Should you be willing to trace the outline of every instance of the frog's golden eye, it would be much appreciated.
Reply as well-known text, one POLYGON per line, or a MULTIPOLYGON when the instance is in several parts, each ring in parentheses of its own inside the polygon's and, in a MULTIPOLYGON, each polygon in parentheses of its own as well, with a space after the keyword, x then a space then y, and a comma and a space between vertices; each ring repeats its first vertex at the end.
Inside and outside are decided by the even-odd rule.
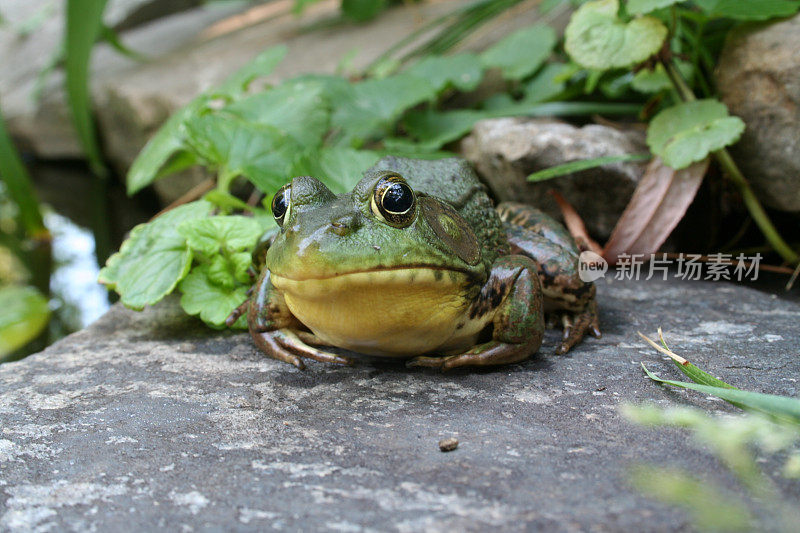
POLYGON ((284 222, 289 216, 291 205, 290 201, 291 193, 291 189, 290 184, 287 184, 277 191, 272 200, 271 209, 274 217, 278 225, 282 226, 284 222))
POLYGON ((380 179, 375 187, 371 202, 372 211, 380 219, 395 227, 405 227, 411 224, 415 216, 416 210, 416 195, 402 177, 390 174, 380 179))

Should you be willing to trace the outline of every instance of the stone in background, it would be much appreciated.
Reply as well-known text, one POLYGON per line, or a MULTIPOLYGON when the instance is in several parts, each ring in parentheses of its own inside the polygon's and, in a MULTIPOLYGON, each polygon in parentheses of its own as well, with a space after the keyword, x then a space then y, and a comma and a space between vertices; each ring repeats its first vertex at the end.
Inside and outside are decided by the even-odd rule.
POLYGON ((785 211, 800 212, 800 14, 792 18, 771 24, 757 24, 742 26, 730 34, 722 52, 716 74, 718 88, 731 113, 740 116, 747 126, 743 137, 731 150, 738 164, 761 200, 768 206, 785 211))
POLYGON ((500 118, 481 121, 461 143, 461 152, 475 167, 498 201, 522 201, 536 206, 560 219, 560 210, 548 191, 555 188, 573 205, 584 220, 590 233, 598 239, 607 239, 628 202, 643 172, 645 163, 615 163, 536 183, 530 183, 525 179, 530 173, 568 162, 599 157, 643 153, 647 152, 643 130, 633 128, 622 130, 603 125, 593 124, 579 128, 555 119, 500 118))

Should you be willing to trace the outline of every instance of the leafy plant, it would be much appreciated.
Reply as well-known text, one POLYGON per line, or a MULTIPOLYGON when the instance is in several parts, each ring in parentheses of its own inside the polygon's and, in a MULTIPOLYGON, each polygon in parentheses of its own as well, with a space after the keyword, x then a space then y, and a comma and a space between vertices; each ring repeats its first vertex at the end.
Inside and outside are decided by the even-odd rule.
POLYGON ((705 78, 714 67, 709 43, 704 38, 708 27, 724 24, 730 20, 764 20, 797 12, 800 8, 800 3, 781 0, 766 2, 739 2, 724 0, 703 0, 691 2, 675 0, 629 0, 622 11, 618 0, 594 0, 584 4, 573 14, 565 31, 565 50, 575 62, 585 68, 588 78, 599 81, 605 76, 615 76, 620 79, 619 68, 632 69, 635 74, 630 80, 630 88, 644 93, 655 94, 651 102, 666 101, 663 109, 653 118, 648 127, 647 141, 652 153, 673 169, 680 170, 709 156, 714 158, 739 191, 754 220, 770 244, 787 262, 796 263, 800 257, 781 237, 763 209, 746 180, 725 148, 738 140, 744 129, 744 123, 736 117, 731 117, 723 103, 714 98, 697 99, 691 83, 710 96, 712 84, 705 78), (690 62, 676 60, 682 56, 691 57, 690 62))

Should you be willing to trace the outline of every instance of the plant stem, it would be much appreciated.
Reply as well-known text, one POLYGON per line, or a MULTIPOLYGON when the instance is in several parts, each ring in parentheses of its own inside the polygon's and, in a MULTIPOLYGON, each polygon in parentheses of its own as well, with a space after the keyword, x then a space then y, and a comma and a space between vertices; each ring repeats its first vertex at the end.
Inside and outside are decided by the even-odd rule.
MULTIPOLYGON (((723 148, 714 152, 713 155, 728 178, 738 190, 751 216, 773 249, 786 261, 791 264, 795 264, 800 260, 800 256, 784 241, 773 224, 744 176, 726 149, 723 148)), ((662 61, 668 75, 683 101, 691 102, 697 99, 671 61, 662 61)))

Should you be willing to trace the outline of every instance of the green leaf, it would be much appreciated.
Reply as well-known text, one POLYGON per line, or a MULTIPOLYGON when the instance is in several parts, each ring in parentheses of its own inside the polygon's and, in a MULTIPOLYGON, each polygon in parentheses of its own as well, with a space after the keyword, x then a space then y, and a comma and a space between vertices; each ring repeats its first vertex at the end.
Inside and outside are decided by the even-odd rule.
MULTIPOLYGON (((180 283, 179 288, 182 293, 180 303, 185 312, 191 315, 199 315, 204 322, 214 327, 220 328, 224 326, 225 320, 232 310, 247 299, 247 285, 240 285, 233 289, 215 284, 210 278, 208 265, 200 265, 192 270, 180 283)), ((241 318, 235 327, 242 327, 241 318)))
POLYGON ((386 6, 386 0, 342 0, 341 7, 343 14, 348 18, 357 22, 364 22, 375 18, 386 6))
POLYGON ((761 413, 771 418, 796 425, 800 425, 800 399, 775 395, 758 393, 723 387, 704 385, 687 382, 667 380, 662 379, 651 372, 642 363, 642 368, 651 379, 660 383, 693 390, 720 398, 744 409, 761 413))
POLYGON ((716 485, 696 478, 680 470, 646 466, 638 466, 632 471, 631 480, 636 489, 668 504, 680 506, 688 510, 699 530, 708 531, 748 531, 752 526, 752 519, 744 502, 739 498, 724 491, 716 485))
POLYGON ((159 178, 168 175, 167 171, 162 173, 162 168, 169 165, 172 159, 178 157, 180 152, 185 149, 183 123, 186 119, 199 113, 207 104, 210 98, 201 96, 172 115, 149 141, 137 156, 127 174, 127 191, 130 196, 159 178))
POLYGON ((800 10, 800 3, 796 0, 752 0, 748 1, 740 0, 694 0, 694 3, 710 16, 717 17, 725 17, 738 20, 767 20, 771 18, 790 16, 800 10))
POLYGON ((176 208, 167 212, 150 222, 136 226, 118 252, 110 257, 98 277, 99 281, 120 294, 122 303, 132 309, 141 310, 147 305, 155 304, 172 291, 180 280, 188 273, 193 256, 184 238, 178 231, 178 226, 181 222, 205 217, 210 212, 212 205, 204 201, 197 201, 176 208))
POLYGON ((565 90, 566 86, 564 75, 572 70, 571 66, 561 63, 552 63, 544 66, 538 74, 527 83, 524 88, 524 96, 523 101, 530 104, 542 102, 553 99, 565 90))
POLYGON ((284 58, 289 49, 284 45, 279 45, 270 48, 261 53, 239 70, 230 76, 215 89, 209 92, 212 94, 219 95, 227 95, 233 97, 239 96, 247 91, 250 85, 255 79, 269 75, 284 58))
POLYGON ((536 25, 516 31, 497 43, 481 54, 480 58, 484 66, 500 68, 505 78, 512 80, 519 80, 527 77, 536 71, 551 54, 557 41, 555 30, 548 26, 542 25, 536 25))
POLYGON ((188 220, 178 226, 178 233, 184 237, 189 247, 193 250, 211 256, 218 254, 223 250, 231 252, 235 251, 250 250, 263 232, 261 225, 251 217, 240 216, 214 216, 200 219, 188 220))
POLYGON ((271 126, 288 135, 305 147, 319 147, 329 128, 330 120, 330 107, 324 93, 324 85, 318 82, 303 80, 286 82, 270 90, 243 99, 225 108, 225 113, 229 113, 250 122, 271 126))
MULTIPOLYGON (((636 73, 631 81, 631 87, 636 91, 647 94, 655 93, 672 88, 672 84, 662 64, 658 63, 654 69, 644 68, 640 70, 636 73)), ((693 73, 693 67, 691 63, 684 61, 676 60, 675 64, 678 70, 686 80, 691 80, 693 73)))
POLYGON ((47 230, 44 225, 38 201, 29 175, 7 131, 2 113, 0 111, 0 177, 5 185, 7 194, 18 208, 18 219, 27 235, 35 238, 47 234, 47 230))
POLYGON ((572 59, 587 68, 602 70, 620 67, 625 67, 642 62, 659 51, 667 35, 667 29, 661 21, 652 17, 640 17, 626 23, 616 18, 619 7, 618 0, 596 0, 583 5, 573 14, 565 32, 565 49, 572 59))
POLYGON ((708 99, 678 104, 662 111, 653 118, 648 128, 647 143, 653 153, 661 157, 666 164, 676 169, 684 168, 697 161, 704 159, 709 153, 734 143, 738 140, 745 128, 743 121, 737 117, 730 116, 725 105, 717 100, 708 99))
POLYGON ((627 0, 626 6, 628 14, 637 15, 641 15, 684 1, 682 0, 627 0))
POLYGON ((12 285, 0 287, 0 360, 7 355, 22 347, 38 336, 47 324, 50 316, 47 299, 34 287, 12 285))
POLYGON ((378 80, 368 80, 355 84, 347 85, 343 91, 341 85, 337 90, 337 94, 331 100, 334 107, 332 122, 333 127, 341 130, 341 137, 338 143, 357 147, 372 138, 384 136, 395 123, 401 114, 408 109, 420 103, 435 99, 436 91, 433 85, 424 79, 405 74, 399 74, 378 80))
POLYGON ((437 93, 449 87, 453 87, 463 92, 472 91, 477 87, 483 77, 483 68, 480 60, 475 55, 466 53, 450 56, 428 56, 416 63, 403 73, 427 80, 434 88, 437 93))
POLYGON ((282 185, 291 175, 291 171, 295 161, 303 151, 303 147, 289 135, 271 126, 249 122, 223 113, 211 113, 189 117, 184 123, 187 147, 208 165, 221 173, 221 180, 243 175, 264 192, 272 191, 282 185))
POLYGON ((649 154, 626 154, 615 156, 607 156, 590 159, 574 161, 552 167, 530 174, 526 179, 532 182, 542 181, 572 173, 613 163, 649 160, 652 156, 649 154))
POLYGON ((67 0, 65 52, 66 92, 74 126, 94 173, 99 176, 104 176, 106 171, 98 141, 92 114, 89 86, 89 68, 92 48, 100 35, 103 24, 102 19, 107 0, 67 0))
POLYGON ((363 172, 372 166, 381 157, 378 152, 341 147, 324 148, 319 152, 303 158, 295 168, 293 174, 298 175, 307 175, 315 177, 321 181, 332 191, 337 194, 351 191, 355 185, 363 176, 363 172))
POLYGON ((444 112, 440 112, 430 109, 419 111, 413 111, 407 114, 404 120, 404 125, 409 134, 416 138, 429 149, 433 150, 462 137, 471 131, 475 122, 490 115, 489 113, 472 110, 456 110, 444 112))

